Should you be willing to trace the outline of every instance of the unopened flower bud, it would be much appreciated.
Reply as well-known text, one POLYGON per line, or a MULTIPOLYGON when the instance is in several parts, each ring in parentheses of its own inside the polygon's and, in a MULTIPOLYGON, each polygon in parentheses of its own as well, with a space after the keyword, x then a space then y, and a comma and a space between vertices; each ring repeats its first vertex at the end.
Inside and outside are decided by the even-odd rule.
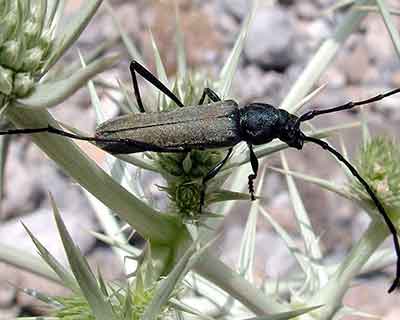
POLYGON ((18 41, 14 40, 10 40, 3 43, 3 44, 0 48, 0 61, 1 65, 9 67, 15 70, 18 70, 21 63, 20 59, 21 43, 18 41))
POLYGON ((30 92, 34 85, 34 80, 30 73, 16 73, 14 81, 14 85, 13 92, 17 97, 23 97, 27 96, 30 92))
POLYGON ((42 49, 37 47, 35 47, 25 51, 23 58, 22 56, 22 70, 25 71, 36 72, 41 67, 43 59, 43 54, 44 54, 42 49))

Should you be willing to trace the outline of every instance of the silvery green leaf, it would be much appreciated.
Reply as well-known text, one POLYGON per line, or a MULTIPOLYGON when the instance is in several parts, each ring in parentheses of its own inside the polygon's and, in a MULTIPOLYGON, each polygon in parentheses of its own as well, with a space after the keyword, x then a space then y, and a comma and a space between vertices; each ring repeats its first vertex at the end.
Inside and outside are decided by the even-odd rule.
POLYGON ((367 114, 366 112, 362 107, 361 109, 361 120, 362 138, 362 145, 365 146, 370 142, 371 138, 371 137, 368 125, 367 116, 366 118, 367 114))
POLYGON ((261 213, 268 221, 285 244, 288 249, 292 254, 297 261, 304 273, 307 273, 311 266, 310 261, 298 247, 295 241, 289 233, 270 215, 267 210, 260 206, 261 213))
POLYGON ((120 238, 108 236, 101 233, 93 232, 95 231, 90 231, 91 234, 97 239, 113 247, 119 248, 120 249, 130 256, 130 259, 139 259, 141 256, 141 250, 138 249, 133 246, 130 245, 126 242, 122 242, 120 238))
POLYGON ((350 252, 337 268, 334 274, 331 276, 326 284, 310 298, 308 300, 309 304, 324 305, 320 315, 321 319, 330 319, 342 305, 344 296, 348 290, 352 283, 353 278, 359 274, 363 267, 371 256, 383 242, 388 235, 387 227, 380 221, 376 220, 371 222, 371 223, 360 239, 353 247, 350 252))
POLYGON ((0 243, 0 261, 30 272, 45 278, 61 284, 60 278, 58 276, 43 260, 36 255, 31 254, 24 250, 13 247, 0 243))
POLYGON ((258 0, 252 0, 252 3, 250 11, 243 22, 241 30, 238 36, 234 46, 221 71, 220 75, 219 94, 223 100, 229 93, 233 79, 235 73, 239 62, 240 55, 241 55, 250 25, 257 8, 258 4, 258 0))
MULTIPOLYGON (((299 193, 293 177, 287 175, 286 178, 288 186, 289 193, 293 207, 295 212, 295 216, 297 220, 298 226, 302 235, 304 243, 305 243, 306 251, 309 250, 309 254, 312 259, 319 260, 322 258, 322 254, 318 238, 315 234, 308 214, 304 206, 304 204, 299 193)), ((281 152, 281 159, 284 170, 288 170, 288 164, 284 152, 281 152)))
POLYGON ((118 80, 119 89, 122 93, 127 103, 129 108, 129 112, 139 112, 139 108, 136 102, 136 101, 133 100, 126 85, 120 81, 118 80))
POLYGON ((63 265, 56 260, 56 259, 41 243, 31 232, 26 225, 22 223, 23 226, 35 245, 41 257, 53 270, 60 278, 64 286, 70 289, 77 294, 80 293, 79 285, 75 279, 70 271, 66 269, 63 265))
POLYGON ((103 294, 94 275, 87 262, 78 248, 74 243, 63 222, 54 201, 52 197, 50 196, 56 222, 59 233, 71 268, 83 294, 85 297, 96 319, 101 320, 110 320, 114 319, 113 311, 110 303, 103 294))
POLYGON ((393 44, 399 58, 400 58, 400 35, 398 30, 398 26, 395 23, 392 18, 389 10, 384 0, 375 0, 378 6, 384 22, 387 29, 390 35, 393 44))
POLYGON ((139 51, 133 42, 131 41, 129 36, 122 27, 110 3, 106 0, 105 3, 106 8, 110 14, 111 18, 112 18, 113 22, 121 36, 123 42, 128 52, 131 59, 136 60, 140 63, 143 64, 143 59, 140 54, 139 51))
POLYGON ((151 320, 156 319, 160 311, 162 306, 166 304, 169 298, 173 291, 177 288, 178 284, 182 281, 186 274, 195 263, 200 259, 201 255, 209 246, 211 242, 199 249, 197 249, 198 243, 196 240, 186 251, 170 273, 160 284, 156 290, 153 298, 151 302, 147 307, 142 318, 144 320, 151 320))
POLYGON ((279 173, 292 176, 303 181, 311 183, 316 185, 327 190, 335 193, 350 200, 355 201, 356 199, 353 194, 347 191, 346 190, 346 189, 342 187, 338 187, 337 184, 331 182, 327 180, 312 176, 298 172, 289 170, 285 170, 278 168, 273 167, 269 167, 269 169, 279 173))
POLYGON ((57 105, 72 95, 76 91, 86 84, 89 79, 109 68, 119 59, 119 55, 114 55, 114 56, 102 58, 81 69, 69 78, 63 80, 39 84, 34 88, 33 92, 29 97, 16 100, 20 107, 37 108, 49 108, 57 105))
POLYGON ((169 88, 169 83, 166 71, 161 58, 158 47, 156 43, 153 35, 151 31, 150 32, 150 38, 152 46, 154 57, 154 58, 156 65, 157 77, 165 86, 169 88))
POLYGON ((116 155, 116 157, 124 161, 132 164, 137 167, 155 172, 160 172, 160 170, 154 166, 148 161, 145 161, 138 156, 134 155, 130 155, 120 154, 121 155, 116 155))
MULTIPOLYGON (((154 56, 155 64, 156 62, 157 78, 168 88, 170 88, 168 79, 165 68, 162 61, 158 48, 152 33, 150 32, 150 37, 154 56)), ((159 90, 157 90, 158 101, 159 101, 157 105, 161 107, 165 105, 163 102, 165 98, 165 100, 168 104, 171 103, 171 99, 170 99, 163 93, 159 90)), ((160 109, 159 111, 164 111, 160 109)))
MULTIPOLYGON (((253 201, 248 215, 247 220, 242 239, 240 246, 238 272, 246 279, 250 282, 253 282, 253 268, 255 256, 256 234, 257 221, 259 213, 259 206, 253 201)), ((266 175, 264 169, 259 175, 261 178, 259 182, 255 194, 259 194, 264 184, 264 179, 266 175)))
MULTIPOLYGON (((69 64, 58 68, 58 66, 53 67, 41 80, 46 82, 51 81, 55 81, 68 78, 74 74, 79 71, 82 66, 80 61, 77 59, 69 64)), ((116 46, 120 40, 119 36, 106 40, 97 46, 92 50, 88 52, 85 52, 85 63, 88 65, 103 57, 107 54, 109 50, 116 46)), ((110 89, 111 86, 107 87, 109 83, 99 80, 95 81, 101 83, 105 88, 110 89)), ((111 89, 119 90, 117 87, 113 87, 111 89)))
POLYGON ((86 27, 102 2, 102 0, 92 0, 90 1, 83 2, 81 6, 71 18, 68 21, 67 25, 63 28, 58 31, 60 31, 56 36, 54 45, 53 50, 42 72, 44 75, 59 59, 71 46, 77 39, 86 27))
POLYGON ((217 190, 212 192, 207 195, 207 202, 210 203, 222 202, 226 201, 235 200, 249 200, 250 198, 249 194, 244 192, 236 192, 228 190, 223 189, 219 189, 217 190))
MULTIPOLYGON (((197 316, 199 319, 206 320, 211 320, 215 319, 211 317, 205 314, 204 314, 188 305, 181 301, 172 298, 169 302, 174 308, 175 309, 182 311, 189 314, 197 316)), ((196 307, 198 307, 197 304, 196 307)))
POLYGON ((292 311, 275 314, 273 314, 266 316, 255 317, 246 319, 243 320, 283 320, 295 318, 300 316, 301 315, 309 313, 319 308, 321 308, 321 306, 313 306, 315 307, 310 307, 302 308, 295 310, 292 311))
POLYGON ((56 27, 63 12, 65 3, 64 4, 64 0, 52 0, 54 1, 50 1, 50 2, 47 9, 48 13, 47 18, 47 28, 52 29, 56 27))

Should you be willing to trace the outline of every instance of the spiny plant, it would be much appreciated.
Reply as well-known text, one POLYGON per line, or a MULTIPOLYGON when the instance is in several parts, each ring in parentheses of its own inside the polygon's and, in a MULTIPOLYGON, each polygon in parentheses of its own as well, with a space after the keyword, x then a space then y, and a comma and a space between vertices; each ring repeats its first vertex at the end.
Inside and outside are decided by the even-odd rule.
MULTIPOLYGON (((373 268, 382 267, 383 255, 387 264, 388 252, 377 249, 389 233, 379 218, 373 220, 367 230, 345 259, 338 265, 324 266, 324 257, 319 242, 297 189, 293 176, 309 181, 361 204, 376 218, 375 209, 356 186, 350 190, 320 179, 289 171, 283 152, 282 163, 304 247, 300 249, 288 233, 255 200, 249 214, 240 248, 238 272, 224 264, 207 249, 216 241, 214 231, 221 222, 217 214, 194 218, 197 202, 191 202, 198 192, 194 187, 208 166, 220 156, 210 154, 198 161, 204 154, 169 155, 147 154, 144 158, 136 155, 119 157, 107 156, 107 169, 102 170, 86 157, 69 139, 39 133, 32 138, 40 147, 83 187, 96 197, 89 196, 107 235, 93 234, 111 245, 123 263, 128 255, 138 263, 133 266, 125 264, 127 275, 136 270, 136 277, 131 277, 123 285, 106 284, 101 275, 95 276, 68 235, 54 205, 56 220, 70 264, 70 270, 60 266, 38 241, 34 241, 43 259, 50 265, 57 275, 44 270, 35 270, 30 260, 20 266, 61 282, 73 291, 71 299, 59 299, 57 317, 62 318, 62 309, 72 317, 77 314, 67 312, 77 302, 79 313, 90 319, 152 319, 160 317, 184 318, 194 316, 202 318, 235 318, 268 319, 264 314, 271 314, 271 318, 288 319, 301 316, 301 319, 332 319, 362 313, 342 305, 343 297, 348 290, 354 277, 373 268), (289 277, 278 281, 265 279, 261 290, 255 282, 252 267, 254 259, 257 221, 261 217, 267 219, 283 239, 299 266, 289 277), (133 179, 127 168, 129 162, 141 169, 163 174, 167 185, 162 187, 173 201, 168 211, 161 214, 151 206, 151 199, 145 197, 140 179, 133 179), (129 245, 114 216, 114 212, 147 241, 146 249, 139 250, 129 245), (138 291, 140 276, 149 278, 143 292, 138 291), (133 300, 137 301, 138 313, 131 313, 133 300), (202 221, 196 224, 186 224, 187 220, 202 221), (164 315, 163 310, 173 311, 164 315)), ((158 78, 188 103, 199 98, 193 91, 210 85, 223 98, 228 97, 234 73, 237 67, 248 28, 257 6, 254 2, 233 49, 216 80, 193 81, 197 76, 189 72, 186 63, 181 31, 177 29, 178 72, 174 81, 168 79, 154 41, 153 45, 158 78)), ((293 114, 314 95, 307 96, 319 77, 328 66, 349 35, 355 30, 367 12, 359 8, 371 2, 359 0, 350 8, 332 36, 324 42, 280 106, 293 114)), ((240 188, 249 171, 241 165, 249 162, 249 155, 239 146, 223 173, 213 181, 215 187, 208 188, 208 204, 221 200, 238 199, 244 196, 239 193, 230 194, 221 187, 227 173, 232 171, 234 187, 240 188)), ((21 115, 8 111, 5 115, 19 127, 41 127, 58 124, 41 110, 23 110, 21 115)), ((262 158, 287 148, 283 142, 273 142, 255 149, 257 157, 262 158)), ((122 83, 114 89, 123 93, 125 102, 117 102, 122 110, 135 110, 135 104, 126 85, 122 83)), ((172 106, 165 97, 150 91, 149 105, 156 106, 155 111, 166 110, 172 106)), ((132 59, 144 61, 120 25, 115 21, 132 59)), ((104 121, 100 103, 93 84, 88 85, 98 122, 104 121)), ((310 130, 307 134, 321 138, 355 124, 316 131, 310 130)), ((210 211, 225 215, 229 210, 229 202, 222 201, 216 206, 210 207, 210 211)), ((378 0, 378 4, 387 25, 391 25, 386 6, 378 0)), ((12 255, 0 257, 5 261, 16 264, 14 250, 12 255)))

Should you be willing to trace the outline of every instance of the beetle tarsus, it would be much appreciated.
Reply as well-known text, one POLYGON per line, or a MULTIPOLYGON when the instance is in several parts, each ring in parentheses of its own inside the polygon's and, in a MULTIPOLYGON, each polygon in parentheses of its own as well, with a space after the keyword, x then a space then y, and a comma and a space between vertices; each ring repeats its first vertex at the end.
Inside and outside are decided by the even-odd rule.
POLYGON ((248 175, 248 185, 249 191, 251 198, 252 201, 256 200, 255 199, 254 192, 255 194, 254 185, 254 181, 257 177, 259 165, 258 160, 254 152, 253 147, 251 144, 248 144, 250 160, 251 168, 252 166, 253 174, 248 175))
POLYGON ((257 175, 255 174, 250 174, 248 177, 248 187, 251 199, 251 201, 254 201, 255 199, 254 192, 255 194, 254 185, 254 180, 256 179, 257 175))

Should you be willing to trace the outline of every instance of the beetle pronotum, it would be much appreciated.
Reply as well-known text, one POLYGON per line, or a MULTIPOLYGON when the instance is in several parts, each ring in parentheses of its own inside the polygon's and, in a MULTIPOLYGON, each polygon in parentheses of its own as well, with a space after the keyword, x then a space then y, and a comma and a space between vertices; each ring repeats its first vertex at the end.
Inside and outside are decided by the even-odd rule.
POLYGON ((381 100, 387 97, 400 92, 400 88, 363 100, 348 103, 335 107, 323 110, 311 110, 298 117, 286 111, 264 103, 253 103, 245 105, 239 105, 233 100, 221 100, 216 93, 209 88, 205 88, 197 106, 184 106, 177 96, 164 85, 143 66, 136 61, 132 61, 130 65, 134 91, 140 112, 114 118, 99 125, 96 129, 94 137, 81 136, 67 132, 52 126, 41 128, 17 129, 4 131, 0 131, 0 135, 13 134, 29 134, 46 132, 76 139, 94 142, 98 147, 112 154, 131 153, 148 151, 161 152, 187 152, 194 149, 228 148, 226 156, 211 169, 203 178, 202 183, 203 189, 201 205, 204 201, 204 193, 206 182, 216 176, 231 155, 233 146, 242 141, 247 142, 253 173, 248 176, 249 192, 254 201, 254 184, 258 171, 258 160, 253 150, 253 146, 268 143, 274 139, 278 139, 299 150, 303 148, 304 142, 312 142, 333 154, 340 161, 345 165, 363 186, 373 201, 392 235, 397 258, 396 277, 388 291, 391 292, 400 286, 400 246, 396 229, 379 200, 366 181, 362 178, 353 165, 346 160, 341 154, 324 141, 313 137, 306 136, 300 129, 300 124, 321 115, 349 109, 381 100), (146 113, 142 101, 136 76, 136 72, 166 95, 180 107, 186 107, 167 112, 146 113), (203 104, 207 96, 213 102, 207 105, 203 104))

